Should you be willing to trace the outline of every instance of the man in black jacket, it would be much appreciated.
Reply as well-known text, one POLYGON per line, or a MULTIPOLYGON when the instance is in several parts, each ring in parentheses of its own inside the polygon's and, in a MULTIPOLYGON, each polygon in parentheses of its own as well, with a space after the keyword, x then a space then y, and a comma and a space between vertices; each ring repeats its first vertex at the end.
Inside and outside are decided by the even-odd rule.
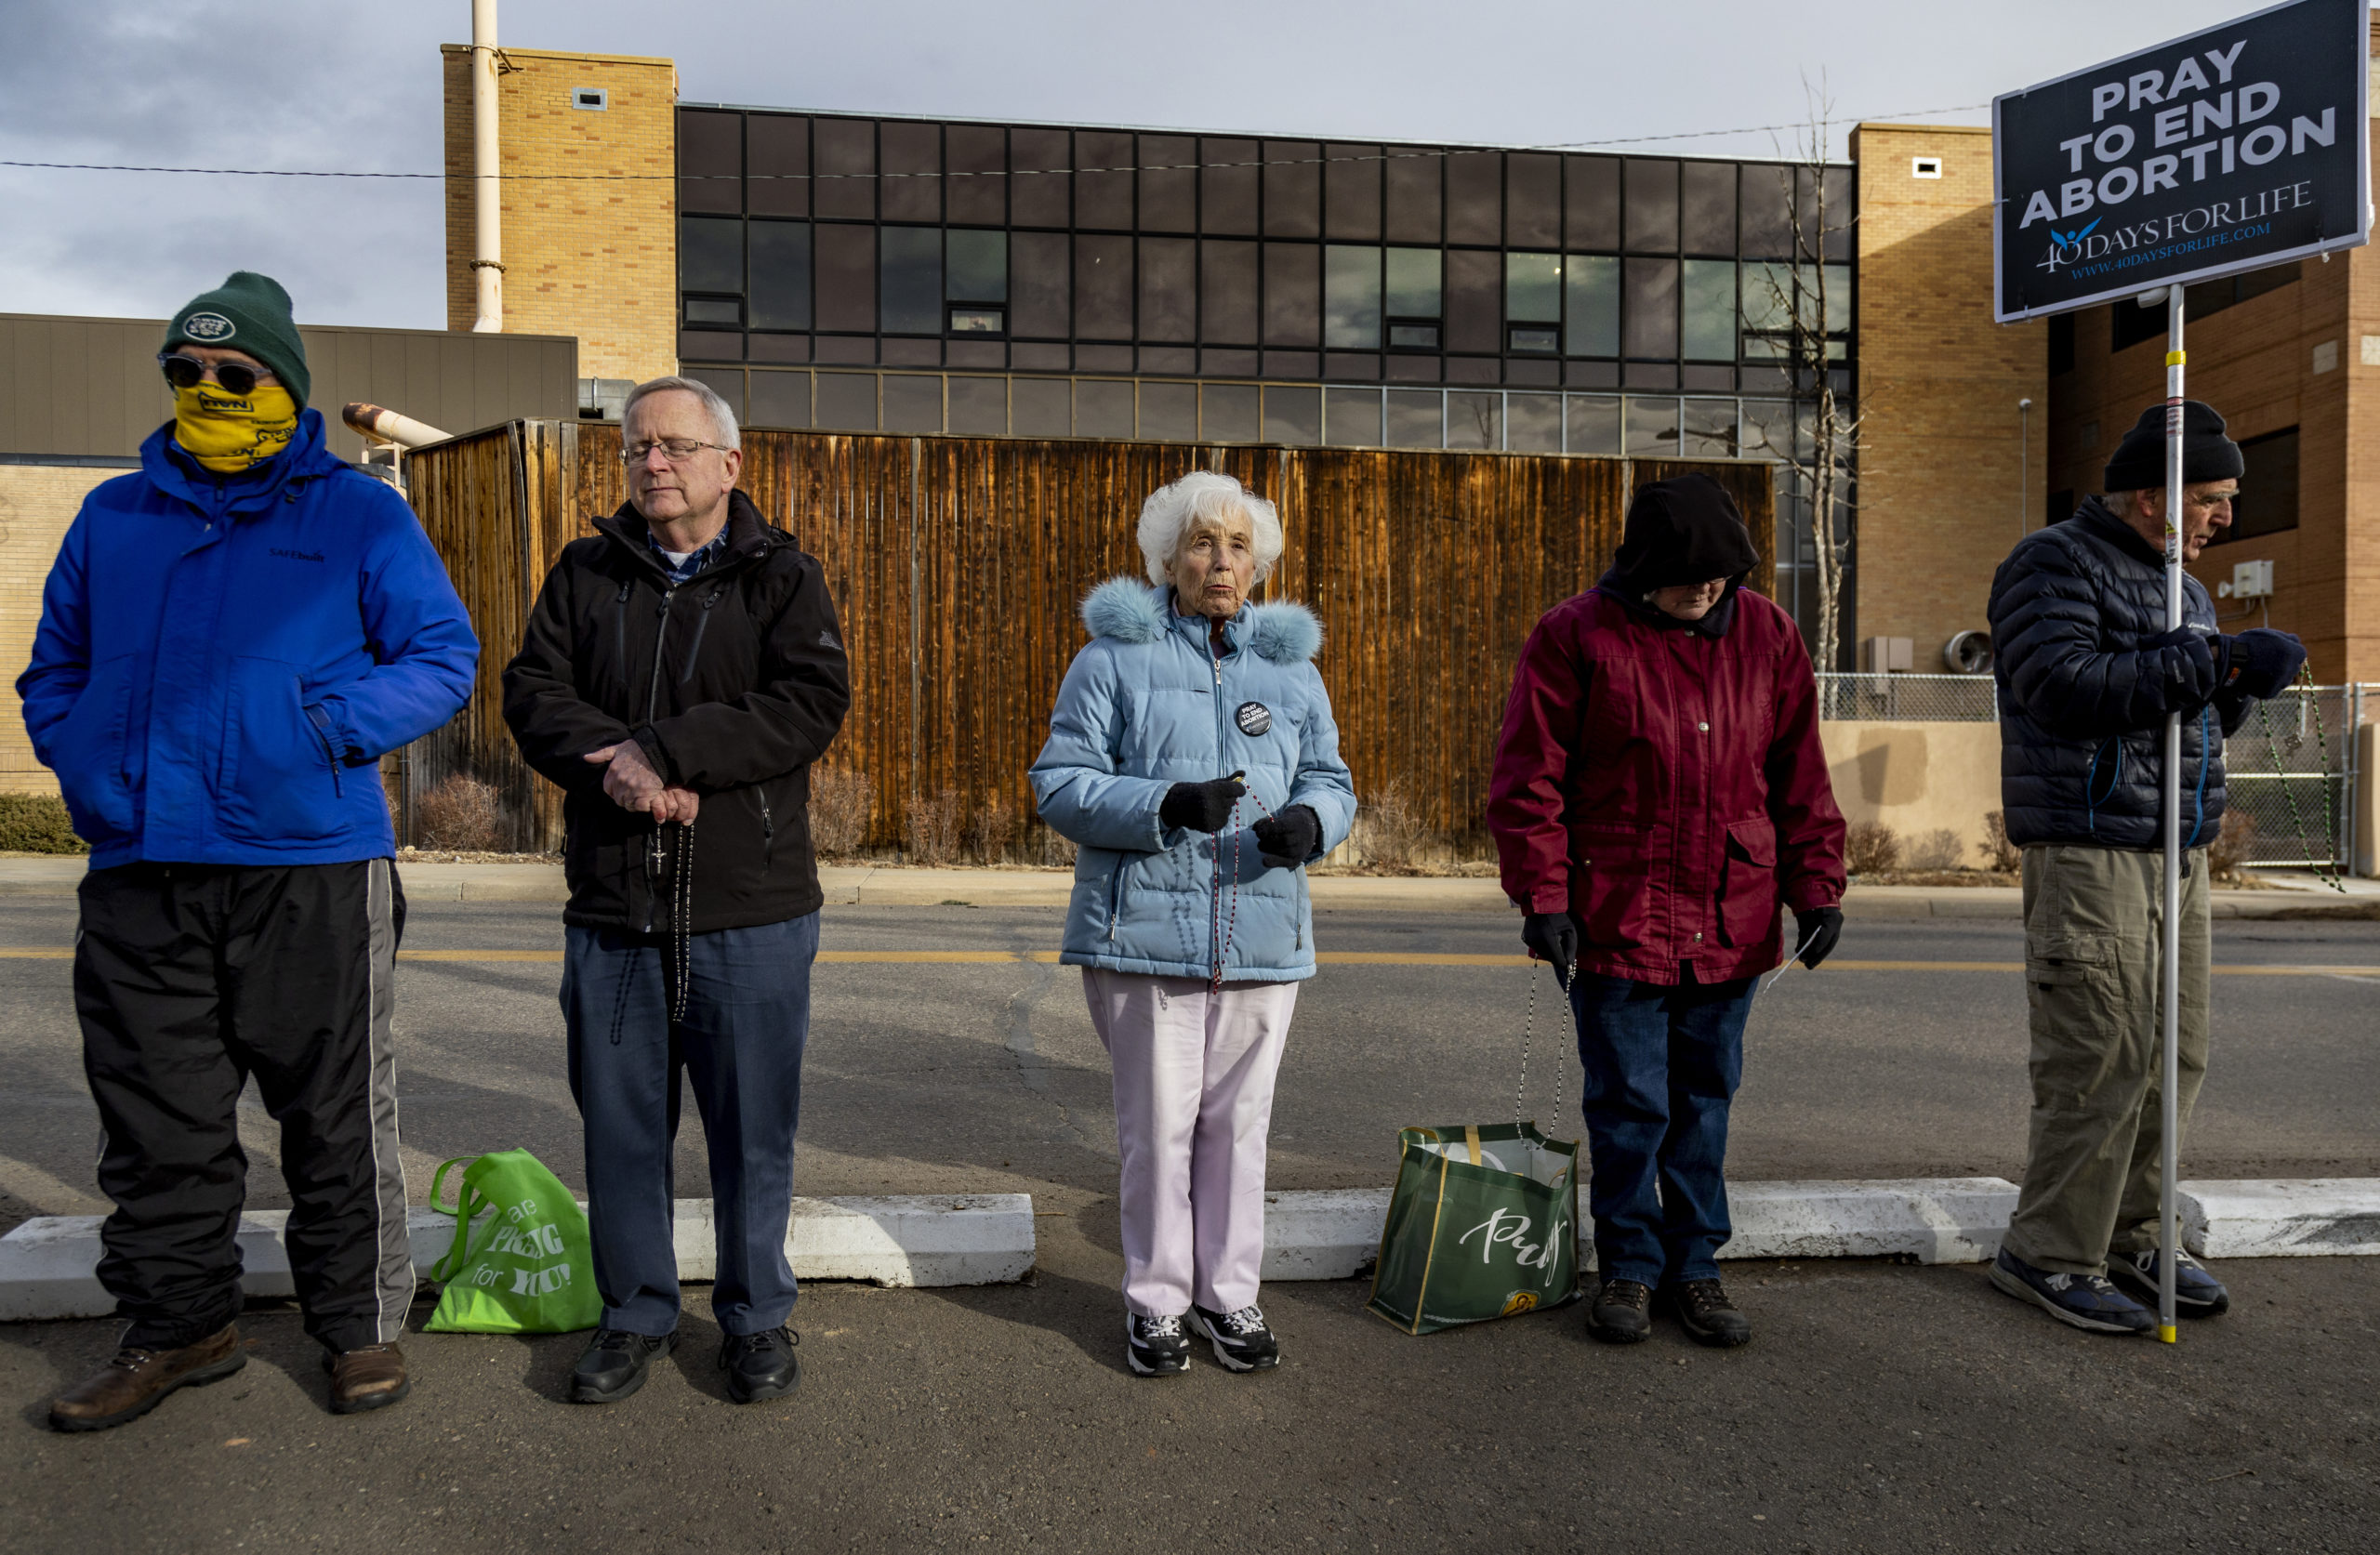
POLYGON ((563 988, 573 1094, 582 1111, 594 1267, 604 1307, 601 1329, 573 1372, 571 1397, 592 1403, 622 1399, 641 1386, 651 1360, 672 1346, 679 1308, 671 1175, 681 1074, 690 1077, 707 1137, 717 1244, 714 1314, 726 1337, 720 1362, 738 1403, 784 1395, 800 1380, 787 1322, 797 1293, 784 1248, 791 1195, 793 1150, 821 897, 807 824, 808 771, 835 737, 850 703, 847 660, 822 569, 735 489, 741 441, 732 409, 707 385, 669 376, 638 386, 623 415, 629 502, 564 550, 543 586, 520 651, 504 673, 504 715, 527 761, 566 791, 568 904, 563 988))
MULTIPOLYGON (((2025 537, 1997 571, 1989 604, 2002 714, 2003 806, 2010 839, 2022 846, 2032 1094, 2028 1166, 2018 1205, 1990 1274, 1995 1286, 2081 1329, 2119 1334, 2149 1332, 2155 1318, 2106 1275, 2153 1299, 2158 1288, 2161 1114, 2157 1070, 2162 1018, 2163 730, 2168 713, 2182 714, 2181 823, 2183 857, 2177 1118, 2185 1125, 2206 1066, 2210 927, 2205 846, 2217 833, 2226 803, 2221 740, 2239 727, 2254 700, 2277 695, 2296 675, 2306 654, 2295 637, 2264 628, 2224 637, 2203 586, 2185 574, 2184 626, 2166 629, 2166 410, 2147 410, 2105 468, 2106 499, 2089 498, 2071 519, 2025 537)), ((2228 523, 2244 461, 2214 409, 2195 401, 2185 404, 2181 548, 2189 561, 2228 523)), ((2228 1292, 2194 1258, 2176 1256, 2177 1311, 2209 1316, 2228 1308, 2228 1292)))

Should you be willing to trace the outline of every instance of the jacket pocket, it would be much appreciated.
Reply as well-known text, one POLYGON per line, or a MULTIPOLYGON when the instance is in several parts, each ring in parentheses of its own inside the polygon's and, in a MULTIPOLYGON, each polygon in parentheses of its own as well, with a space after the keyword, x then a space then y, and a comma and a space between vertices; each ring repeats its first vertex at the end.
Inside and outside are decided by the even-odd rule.
POLYGON ((234 660, 226 700, 217 799, 220 828, 229 838, 258 842, 315 842, 337 837, 348 829, 341 788, 325 738, 307 714, 302 677, 295 665, 276 660, 245 657, 234 660))
POLYGON ((1776 836, 1774 823, 1765 816, 1738 821, 1727 825, 1720 871, 1718 923, 1723 944, 1734 948, 1756 946, 1778 929, 1778 899, 1776 871, 1776 836))
POLYGON ((51 763, 78 836, 97 843, 130 834, 135 824, 131 784, 126 771, 129 738, 128 718, 135 655, 125 654, 93 665, 82 693, 51 741, 51 763))
POLYGON ((1618 823, 1586 823, 1570 827, 1572 876, 1571 912, 1580 922, 1583 944, 1605 949, 1639 947, 1651 938, 1655 914, 1647 881, 1648 835, 1640 828, 1618 823))

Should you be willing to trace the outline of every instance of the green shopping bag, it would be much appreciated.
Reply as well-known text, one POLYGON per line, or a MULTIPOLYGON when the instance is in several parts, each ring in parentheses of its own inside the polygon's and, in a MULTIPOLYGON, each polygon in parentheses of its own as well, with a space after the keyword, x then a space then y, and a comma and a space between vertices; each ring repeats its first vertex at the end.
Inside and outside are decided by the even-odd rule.
POLYGON ((1546 1138, 1531 1124, 1408 1127, 1400 1131, 1401 1164, 1387 1214, 1368 1310, 1414 1335, 1565 1305, 1578 1298, 1577 1143, 1546 1138))
POLYGON ((444 1287, 427 1331, 488 1333, 560 1333, 594 1327, 602 1309, 592 1273, 589 1232, 585 1213, 566 1188, 529 1151, 514 1150, 480 1155, 466 1167, 454 1206, 439 1202, 447 1170, 467 1158, 449 1159, 437 1168, 431 1186, 431 1207, 456 1217, 456 1230, 447 1253, 430 1272, 444 1287))

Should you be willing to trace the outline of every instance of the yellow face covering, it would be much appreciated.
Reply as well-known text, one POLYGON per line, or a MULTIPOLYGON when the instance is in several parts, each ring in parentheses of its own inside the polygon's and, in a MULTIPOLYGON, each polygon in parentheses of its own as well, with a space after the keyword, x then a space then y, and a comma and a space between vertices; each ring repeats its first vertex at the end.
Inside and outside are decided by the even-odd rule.
POLYGON ((294 434, 299 411, 288 390, 279 384, 258 384, 249 396, 235 396, 213 382, 204 382, 176 391, 176 441, 204 468, 218 473, 237 473, 283 451, 294 434))

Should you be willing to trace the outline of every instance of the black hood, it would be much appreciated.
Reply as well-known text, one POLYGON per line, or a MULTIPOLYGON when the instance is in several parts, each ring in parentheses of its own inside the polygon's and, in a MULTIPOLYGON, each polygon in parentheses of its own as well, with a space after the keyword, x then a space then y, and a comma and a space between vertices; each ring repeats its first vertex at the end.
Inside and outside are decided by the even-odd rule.
POLYGON ((1620 546, 1598 586, 1655 625, 1723 637, 1733 616, 1736 590, 1758 561, 1758 554, 1739 510, 1724 488, 1709 476, 1691 473, 1639 487, 1631 504, 1620 546), (1683 622, 1661 612, 1646 599, 1655 589, 1706 582, 1714 578, 1727 578, 1730 586, 1721 601, 1699 622, 1683 622))

